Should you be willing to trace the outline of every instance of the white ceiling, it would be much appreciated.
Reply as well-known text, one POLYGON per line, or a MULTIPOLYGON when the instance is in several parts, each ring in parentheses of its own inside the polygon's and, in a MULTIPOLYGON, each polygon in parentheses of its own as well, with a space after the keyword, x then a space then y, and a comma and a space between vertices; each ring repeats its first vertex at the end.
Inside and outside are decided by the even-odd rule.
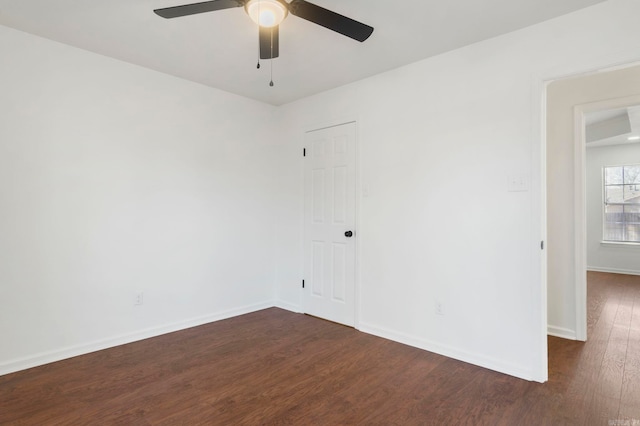
POLYGON ((518 29, 604 1, 600 0, 425 0, 386 1, 378 0, 314 0, 313 3, 373 26, 376 30, 366 42, 360 43, 291 15, 280 25, 280 58, 273 61, 274 87, 269 87, 269 61, 264 61, 260 70, 256 69, 258 50, 258 30, 241 7, 168 20, 155 16, 153 9, 200 1, 180 0, 0 0, 0 24, 80 48, 275 105, 279 105, 395 68, 466 45, 518 29))

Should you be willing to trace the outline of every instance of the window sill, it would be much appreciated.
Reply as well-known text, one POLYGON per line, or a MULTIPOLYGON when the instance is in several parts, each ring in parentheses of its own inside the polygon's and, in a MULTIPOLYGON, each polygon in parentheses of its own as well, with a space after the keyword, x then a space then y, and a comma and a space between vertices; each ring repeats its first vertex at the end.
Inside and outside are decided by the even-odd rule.
POLYGON ((606 241, 602 241, 600 243, 602 246, 613 247, 637 248, 640 249, 640 243, 634 242, 624 242, 606 241))

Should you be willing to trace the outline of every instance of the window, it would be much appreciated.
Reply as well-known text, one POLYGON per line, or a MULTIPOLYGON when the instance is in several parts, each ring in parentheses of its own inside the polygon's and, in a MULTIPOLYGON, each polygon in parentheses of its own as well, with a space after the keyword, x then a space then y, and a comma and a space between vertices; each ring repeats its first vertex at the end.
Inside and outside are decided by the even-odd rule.
POLYGON ((604 167, 604 206, 603 241, 640 243, 640 165, 623 165, 625 166, 604 167))

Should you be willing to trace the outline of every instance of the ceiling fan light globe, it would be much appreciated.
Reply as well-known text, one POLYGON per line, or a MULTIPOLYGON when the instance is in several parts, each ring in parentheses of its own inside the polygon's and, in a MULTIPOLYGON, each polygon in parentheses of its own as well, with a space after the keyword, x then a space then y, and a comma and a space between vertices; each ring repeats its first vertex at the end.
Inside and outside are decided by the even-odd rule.
POLYGON ((262 11, 259 17, 259 25, 262 26, 266 27, 270 27, 274 26, 276 21, 276 17, 272 11, 266 10, 268 11, 262 11))
POLYGON ((249 0, 245 6, 245 10, 252 20, 260 26, 265 27, 273 27, 279 25, 284 20, 288 13, 286 5, 277 0, 249 0))

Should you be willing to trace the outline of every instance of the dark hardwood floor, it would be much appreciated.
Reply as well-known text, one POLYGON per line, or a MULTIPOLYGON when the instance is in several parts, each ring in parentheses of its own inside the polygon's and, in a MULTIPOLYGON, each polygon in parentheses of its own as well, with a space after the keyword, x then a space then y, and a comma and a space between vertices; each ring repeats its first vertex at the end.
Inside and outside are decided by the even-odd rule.
POLYGON ((546 384, 532 383, 379 338, 312 317, 290 313, 275 308, 70 359, 0 377, 0 424, 5 425, 288 425, 579 425, 640 426, 640 277, 589 272, 589 341, 584 343, 549 337, 550 379, 546 384))

